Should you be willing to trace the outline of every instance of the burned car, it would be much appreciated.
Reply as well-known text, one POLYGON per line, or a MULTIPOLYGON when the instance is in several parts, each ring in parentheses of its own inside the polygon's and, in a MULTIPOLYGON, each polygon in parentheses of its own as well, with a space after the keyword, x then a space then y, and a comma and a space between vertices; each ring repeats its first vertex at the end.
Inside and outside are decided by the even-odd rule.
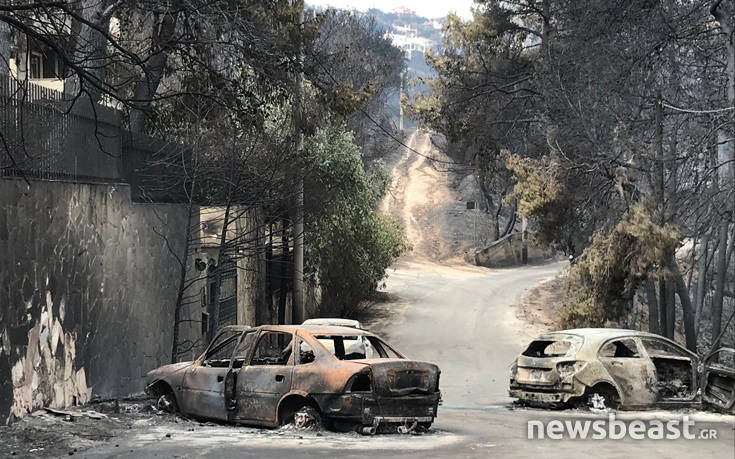
POLYGON ((156 399, 159 408, 197 417, 265 427, 275 427, 291 423, 308 414, 320 419, 328 428, 372 434, 383 428, 414 429, 427 429, 434 420, 440 399, 439 382, 440 370, 435 364, 406 359, 396 350, 372 333, 354 328, 311 325, 284 326, 224 327, 212 341, 205 352, 195 361, 167 365, 149 372, 146 391, 156 399))
POLYGON ((650 333, 619 329, 573 329, 544 334, 530 343, 511 366, 510 396, 525 404, 547 407, 561 407, 581 404, 599 408, 640 409, 699 405, 703 402, 722 411, 735 412, 735 370, 733 362, 735 350, 728 348, 718 349, 703 359, 669 339, 650 333))

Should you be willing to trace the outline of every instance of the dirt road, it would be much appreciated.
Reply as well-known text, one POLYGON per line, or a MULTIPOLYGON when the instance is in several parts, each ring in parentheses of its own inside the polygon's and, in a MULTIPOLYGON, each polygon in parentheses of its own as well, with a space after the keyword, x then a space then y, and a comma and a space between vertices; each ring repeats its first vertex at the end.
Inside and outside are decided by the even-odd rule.
POLYGON ((469 173, 470 169, 452 163, 451 159, 432 142, 431 135, 423 131, 416 131, 408 137, 407 145, 421 154, 415 153, 405 148, 396 150, 394 157, 388 159, 388 163, 392 168, 392 185, 380 208, 383 212, 392 216, 403 224, 407 238, 413 249, 404 259, 422 260, 442 262, 453 259, 461 259, 464 251, 473 246, 476 240, 482 236, 482 225, 477 222, 478 216, 475 212, 466 210, 466 201, 477 199, 476 180, 469 173))
POLYGON ((467 189, 462 196, 457 183, 468 182, 445 162, 451 160, 432 143, 430 133, 416 131, 408 138, 408 145, 420 154, 404 149, 397 152, 392 170, 393 182, 391 191, 382 202, 382 210, 402 222, 413 249, 389 270, 385 291, 395 302, 381 307, 390 310, 391 314, 381 314, 386 320, 372 322, 372 328, 388 337, 410 357, 438 362, 442 370, 445 405, 464 408, 484 407, 508 402, 507 393, 508 366, 530 337, 517 331, 525 329, 519 322, 512 306, 520 301, 523 294, 541 281, 553 277, 562 266, 558 263, 504 270, 491 270, 469 265, 463 261, 463 252, 474 244, 476 231, 475 214, 466 211, 467 189))

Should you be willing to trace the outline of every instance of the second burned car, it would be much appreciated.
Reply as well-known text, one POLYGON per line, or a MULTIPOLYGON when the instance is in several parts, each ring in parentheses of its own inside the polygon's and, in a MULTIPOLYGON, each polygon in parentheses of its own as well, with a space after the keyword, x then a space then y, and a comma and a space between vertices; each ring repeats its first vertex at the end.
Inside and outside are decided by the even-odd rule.
POLYGON ((735 368, 733 364, 735 349, 720 348, 702 359, 673 341, 658 335, 638 331, 619 329, 590 328, 558 331, 545 334, 531 342, 511 366, 510 396, 526 404, 547 407, 560 407, 583 404, 598 408, 644 409, 656 407, 679 407, 706 404, 721 411, 735 412, 735 368))
POLYGON ((428 428, 435 418, 440 398, 439 383, 440 368, 431 363, 409 360, 378 337, 367 331, 344 327, 300 325, 296 326, 224 327, 197 361, 166 365, 148 373, 147 391, 156 398, 160 407, 198 417, 259 426, 274 427, 292 422, 306 410, 318 417, 329 427, 339 430, 353 429, 370 435, 382 428, 395 427, 403 429, 428 428))

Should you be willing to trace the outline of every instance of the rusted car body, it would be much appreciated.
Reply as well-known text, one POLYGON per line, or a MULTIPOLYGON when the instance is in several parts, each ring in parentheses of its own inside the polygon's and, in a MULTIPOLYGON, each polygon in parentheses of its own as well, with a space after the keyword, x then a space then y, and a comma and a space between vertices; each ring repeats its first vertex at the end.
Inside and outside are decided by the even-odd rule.
POLYGON ((511 366, 510 396, 526 404, 548 407, 560 407, 577 404, 586 404, 600 408, 604 406, 623 409, 641 409, 698 405, 703 402, 720 410, 731 412, 735 409, 735 371, 733 364, 735 349, 721 348, 703 359, 672 341, 659 335, 631 330, 615 329, 574 329, 544 334, 532 342, 511 366))
POLYGON ((326 326, 289 326, 227 327, 221 330, 204 353, 195 361, 163 366, 148 373, 147 392, 158 400, 161 407, 198 417, 266 427, 274 427, 292 422, 296 413, 307 407, 315 411, 327 426, 341 430, 352 429, 371 434, 383 427, 392 426, 427 428, 434 420, 440 399, 438 366, 430 363, 408 360, 372 333, 354 328, 326 326), (364 340, 370 341, 370 346, 361 345, 364 340))

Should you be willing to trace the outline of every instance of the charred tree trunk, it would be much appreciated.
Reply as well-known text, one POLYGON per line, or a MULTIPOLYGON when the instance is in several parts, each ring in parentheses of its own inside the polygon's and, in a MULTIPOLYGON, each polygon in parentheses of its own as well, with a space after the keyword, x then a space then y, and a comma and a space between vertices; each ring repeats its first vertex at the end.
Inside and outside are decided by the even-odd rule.
POLYGON ((215 282, 211 285, 210 300, 208 306, 209 319, 207 333, 207 342, 211 342, 219 326, 220 298, 220 288, 222 280, 222 264, 226 255, 226 239, 229 222, 229 217, 231 209, 231 203, 229 199, 225 211, 218 252, 217 268, 215 275, 215 282))
POLYGON ((110 19, 118 3, 107 0, 84 0, 81 5, 82 15, 87 23, 81 23, 73 57, 74 61, 82 71, 72 77, 65 90, 73 98, 83 91, 87 94, 90 100, 95 103, 100 100, 105 83, 106 71, 109 64, 107 60, 107 51, 108 39, 106 35, 109 30, 110 19))
POLYGON ((241 211, 235 221, 236 225, 236 235, 239 247, 243 248, 243 252, 237 261, 237 323, 252 326, 257 325, 258 310, 262 308, 259 291, 259 279, 261 274, 259 258, 261 255, 259 246, 260 236, 260 228, 257 209, 250 208, 241 211))
MULTIPOLYGON (((693 307, 690 299, 689 292, 684 281, 675 258, 674 254, 671 254, 669 261, 670 268, 672 272, 673 284, 681 302, 683 311, 683 320, 686 343, 686 347, 690 350, 696 353, 697 347, 697 342, 695 326, 695 320, 693 307)), ((672 334, 673 337, 673 329, 672 334)))
POLYGON ((659 281, 659 309, 658 313, 659 317, 659 321, 661 329, 660 333, 664 336, 669 337, 668 332, 668 322, 669 324, 668 315, 669 309, 667 304, 668 302, 667 281, 663 279, 659 281))
MULTIPOLYGON (((485 206, 485 212, 489 214, 491 213, 493 204, 492 196, 485 182, 484 168, 483 171, 478 178, 478 183, 485 206)), ((494 214, 493 227, 493 241, 500 239, 499 221, 498 221, 500 213, 502 210, 502 201, 500 201, 497 206, 497 210, 494 214)))
POLYGON ((695 299, 695 332, 698 336, 700 325, 701 317, 706 289, 706 281, 709 264, 709 244, 710 236, 708 232, 704 237, 704 239, 700 245, 701 247, 701 251, 698 262, 698 268, 696 284, 695 299))
POLYGON ((501 238, 506 236, 512 232, 515 226, 517 218, 518 200, 514 200, 514 204, 512 209, 512 213, 510 218, 500 237, 501 238))
MULTIPOLYGON (((712 319, 712 336, 714 338, 720 335, 722 323, 722 313, 725 285, 727 281, 727 251, 728 225, 727 221, 723 219, 719 226, 719 248, 717 252, 715 271, 715 290, 712 302, 712 309, 711 313, 712 319)), ((717 343, 713 341, 712 346, 717 348, 717 343)))
POLYGON ((5 22, 0 21, 0 76, 6 76, 10 74, 9 63, 11 51, 11 26, 5 22))
POLYGON ((496 242, 499 238, 500 240, 501 235, 499 227, 499 221, 501 212, 503 208, 502 199, 498 204, 497 210, 496 211, 494 215, 493 223, 494 227, 494 239, 496 242))
MULTIPOLYGON (((712 304, 712 334, 715 339, 720 335, 722 323, 722 316, 723 296, 727 279, 728 262, 727 257, 728 235, 728 222, 724 215, 720 215, 718 237, 719 248, 717 253, 715 271, 715 292, 712 304)), ((731 19, 732 11, 722 11, 722 0, 717 0, 711 5, 710 12, 717 21, 725 39, 725 45, 727 53, 727 72, 728 76, 727 93, 729 106, 733 106, 735 102, 735 37, 731 19)), ((731 121, 728 127, 721 129, 718 133, 718 158, 715 180, 719 179, 718 188, 725 188, 735 186, 729 172, 733 166, 728 162, 735 157, 735 144, 733 140, 733 131, 735 127, 731 121)), ((732 193, 726 192, 725 199, 727 210, 732 210, 732 193)), ((713 341, 712 346, 716 347, 717 343, 713 341)))
POLYGON ((672 339, 674 339, 676 315, 676 286, 673 279, 667 279, 666 284, 666 309, 667 307, 666 316, 666 336, 672 339))
POLYGON ((280 286, 278 310, 278 324, 286 324, 287 294, 289 290, 289 284, 290 272, 289 268, 290 264, 289 247, 289 239, 287 233, 287 221, 283 220, 282 224, 281 239, 282 251, 280 263, 280 286))
POLYGON ((165 12, 160 22, 155 20, 151 54, 147 62, 142 80, 138 83, 134 90, 132 104, 130 112, 130 131, 134 133, 145 133, 146 122, 150 115, 150 107, 163 77, 168 56, 173 47, 177 18, 175 14, 165 12))
POLYGON ((658 311, 659 311, 659 307, 656 294, 656 289, 653 281, 647 280, 645 284, 647 301, 649 314, 649 333, 661 334, 661 330, 658 311))
POLYGON ((179 341, 181 317, 181 313, 183 302, 184 293, 187 287, 186 282, 186 278, 188 270, 188 260, 189 250, 191 246, 192 238, 192 225, 191 223, 195 207, 193 199, 194 191, 194 186, 192 185, 189 199, 186 235, 184 247, 180 259, 179 257, 180 268, 179 283, 176 301, 174 311, 174 321, 171 357, 171 363, 177 362, 179 351, 179 341))

